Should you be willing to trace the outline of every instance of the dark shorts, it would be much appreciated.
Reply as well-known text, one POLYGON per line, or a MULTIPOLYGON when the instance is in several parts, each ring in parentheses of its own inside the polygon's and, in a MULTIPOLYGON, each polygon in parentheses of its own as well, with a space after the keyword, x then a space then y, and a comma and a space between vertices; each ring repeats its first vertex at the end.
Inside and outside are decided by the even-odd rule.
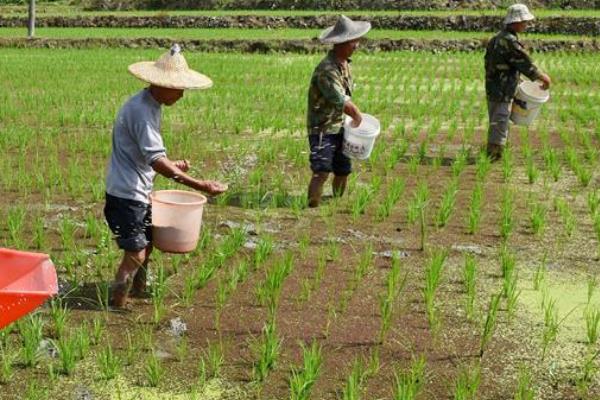
POLYGON ((104 214, 110 229, 116 237, 116 241, 120 249, 127 251, 140 251, 149 245, 152 241, 152 228, 151 205, 142 202, 121 198, 106 194, 106 201, 104 209, 104 214))
POLYGON ((314 173, 325 172, 332 172, 337 176, 348 176, 352 171, 352 166, 350 158, 346 157, 342 152, 343 142, 343 132, 336 134, 312 134, 308 136, 310 147, 310 159, 311 169, 314 173))

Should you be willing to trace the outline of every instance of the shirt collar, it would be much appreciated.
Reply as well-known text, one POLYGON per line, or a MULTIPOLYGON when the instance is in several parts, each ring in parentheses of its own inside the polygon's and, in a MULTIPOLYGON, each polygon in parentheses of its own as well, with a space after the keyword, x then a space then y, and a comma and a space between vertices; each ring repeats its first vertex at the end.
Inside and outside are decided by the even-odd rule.
POLYGON ((144 90, 143 88, 144 94, 144 95, 148 101, 153 107, 160 108, 161 106, 161 104, 154 98, 150 92, 149 88, 145 88, 144 90))

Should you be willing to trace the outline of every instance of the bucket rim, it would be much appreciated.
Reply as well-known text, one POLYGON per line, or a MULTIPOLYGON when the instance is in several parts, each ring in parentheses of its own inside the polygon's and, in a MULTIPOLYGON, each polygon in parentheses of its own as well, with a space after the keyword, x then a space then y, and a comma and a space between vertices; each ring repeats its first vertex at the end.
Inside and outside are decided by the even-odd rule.
POLYGON ((207 203, 207 197, 199 193, 194 192, 190 191, 182 190, 168 189, 170 190, 160 190, 152 192, 150 195, 151 200, 164 204, 180 206, 186 207, 189 206, 196 206, 203 205, 207 203), (183 203, 159 199, 157 197, 158 194, 168 194, 170 193, 175 194, 179 194, 190 195, 193 197, 197 197, 198 201, 195 202, 183 203))
POLYGON ((548 90, 544 90, 544 95, 542 96, 537 96, 526 92, 525 87, 530 86, 537 83, 533 81, 523 81, 518 87, 518 92, 529 99, 530 99, 539 103, 546 103, 550 98, 550 93, 548 90))
MULTIPOLYGON (((370 133, 366 133, 362 132, 354 135, 365 138, 371 138, 376 137, 380 134, 381 128, 381 124, 379 120, 374 116, 369 114, 363 113, 363 120, 368 119, 375 122, 374 127, 375 129, 370 133)), ((344 137, 354 131, 359 130, 359 127, 353 128, 350 124, 352 120, 347 114, 344 123, 344 137)))

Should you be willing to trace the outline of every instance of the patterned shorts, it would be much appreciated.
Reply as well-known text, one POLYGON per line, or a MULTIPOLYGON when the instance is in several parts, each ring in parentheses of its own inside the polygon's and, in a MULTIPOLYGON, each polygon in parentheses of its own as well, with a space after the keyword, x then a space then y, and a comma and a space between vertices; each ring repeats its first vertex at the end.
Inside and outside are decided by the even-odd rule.
POLYGON ((327 172, 332 172, 337 176, 348 176, 352 171, 352 167, 351 160, 343 154, 342 150, 343 140, 343 130, 336 134, 312 134, 308 136, 310 147, 310 159, 311 169, 314 173, 327 172))

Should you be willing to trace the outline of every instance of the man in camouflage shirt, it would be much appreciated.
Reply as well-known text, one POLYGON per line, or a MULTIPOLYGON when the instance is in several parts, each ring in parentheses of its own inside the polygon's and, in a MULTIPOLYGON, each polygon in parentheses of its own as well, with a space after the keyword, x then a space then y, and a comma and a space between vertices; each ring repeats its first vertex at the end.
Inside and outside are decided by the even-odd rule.
POLYGON ((327 29, 321 34, 320 39, 323 43, 334 44, 333 48, 314 70, 311 80, 308 97, 307 125, 310 149, 310 163, 313 174, 308 189, 308 202, 310 207, 317 207, 320 203, 323 187, 330 173, 334 174, 332 185, 334 196, 340 196, 344 193, 348 176, 351 172, 351 160, 342 153, 343 136, 343 122, 345 114, 351 117, 355 126, 361 125, 362 117, 360 111, 351 100, 353 85, 350 67, 350 57, 357 48, 360 37, 364 36, 370 29, 371 25, 367 22, 355 22, 342 15, 334 26, 327 29))
POLYGON ((494 160, 498 160, 501 156, 508 137, 509 121, 512 105, 520 80, 521 73, 533 81, 538 80, 542 81, 542 88, 547 89, 551 82, 549 76, 539 70, 535 65, 519 40, 517 34, 526 30, 528 23, 535 18, 524 4, 516 4, 509 7, 507 15, 504 21, 505 28, 492 39, 488 44, 485 56, 485 74, 489 121, 487 153, 494 160))

